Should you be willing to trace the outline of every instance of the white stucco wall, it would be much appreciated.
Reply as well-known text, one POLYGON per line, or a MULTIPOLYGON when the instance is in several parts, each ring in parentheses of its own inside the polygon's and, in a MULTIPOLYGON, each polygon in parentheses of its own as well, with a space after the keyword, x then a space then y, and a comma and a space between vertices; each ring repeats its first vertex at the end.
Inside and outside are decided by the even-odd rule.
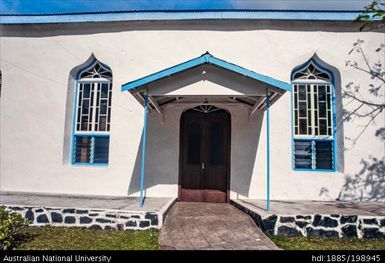
MULTIPOLYGON (((57 193, 107 195, 137 195, 139 184, 140 144, 143 121, 143 108, 129 93, 119 91, 122 84, 196 57, 208 51, 215 56, 257 72, 290 83, 290 73, 294 67, 305 62, 315 53, 324 61, 339 70, 341 77, 339 88, 352 81, 364 87, 371 83, 369 76, 344 66, 353 43, 359 38, 365 41, 363 47, 367 50, 370 61, 385 60, 373 51, 384 41, 383 34, 372 32, 358 33, 356 26, 346 23, 316 22, 281 22, 257 21, 231 22, 144 22, 104 23, 69 25, 2 26, 0 67, 3 79, 1 105, 1 159, 0 190, 57 193), (113 71, 113 89, 110 152, 110 164, 106 167, 83 167, 70 165, 68 159, 69 133, 72 97, 68 90, 73 89, 70 73, 75 67, 84 63, 93 54, 102 62, 108 65, 113 71)), ((360 161, 371 156, 382 158, 384 154, 384 145, 374 135, 375 130, 384 125, 384 116, 378 116, 375 125, 369 127, 354 147, 350 147, 349 141, 339 142, 339 150, 344 158, 339 172, 331 173, 293 171, 291 165, 291 142, 290 93, 288 92, 271 107, 271 199, 334 199, 339 196, 347 175, 357 174, 361 168, 360 161)), ((232 120, 231 185, 231 198, 266 198, 266 136, 265 117, 255 113, 250 121, 245 106, 233 106, 226 108, 230 111, 232 120)), ((145 183, 147 196, 177 196, 179 165, 179 120, 183 106, 170 106, 165 111, 165 123, 161 123, 159 115, 151 113, 149 117, 147 166, 145 183)), ((355 137, 366 120, 356 120, 340 125, 345 137, 355 137)), ((193 86, 183 92, 192 92, 193 86)))

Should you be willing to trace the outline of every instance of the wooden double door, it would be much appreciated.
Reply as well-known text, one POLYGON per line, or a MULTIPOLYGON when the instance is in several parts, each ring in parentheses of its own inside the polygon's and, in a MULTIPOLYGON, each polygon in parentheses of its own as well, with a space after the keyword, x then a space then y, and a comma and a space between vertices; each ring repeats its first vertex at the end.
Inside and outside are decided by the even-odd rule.
POLYGON ((180 188, 179 199, 182 201, 223 203, 228 201, 229 174, 230 166, 230 138, 231 120, 230 115, 227 111, 213 107, 207 112, 200 111, 195 108, 185 111, 182 116, 181 121, 180 156, 180 188))

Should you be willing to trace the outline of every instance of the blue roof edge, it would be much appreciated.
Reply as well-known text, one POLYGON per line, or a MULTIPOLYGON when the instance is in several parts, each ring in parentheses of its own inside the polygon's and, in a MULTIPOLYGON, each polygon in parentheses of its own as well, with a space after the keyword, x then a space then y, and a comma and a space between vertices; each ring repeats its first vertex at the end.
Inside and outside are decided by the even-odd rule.
POLYGON ((190 10, 186 11, 180 10, 164 10, 162 11, 122 11, 83 13, 57 14, 0 14, 0 24, 38 24, 61 23, 96 22, 131 21, 150 20, 175 20, 226 19, 257 20, 261 19, 284 20, 323 20, 352 21, 363 11, 336 11, 296 10, 207 10, 190 10))
POLYGON ((132 90, 152 82, 181 72, 203 64, 211 64, 251 78, 255 80, 263 82, 267 84, 275 87, 284 91, 290 91, 290 86, 288 83, 266 76, 247 69, 239 66, 217 58, 208 53, 206 53, 198 57, 187 61, 144 77, 124 84, 122 86, 121 91, 125 91, 132 90))

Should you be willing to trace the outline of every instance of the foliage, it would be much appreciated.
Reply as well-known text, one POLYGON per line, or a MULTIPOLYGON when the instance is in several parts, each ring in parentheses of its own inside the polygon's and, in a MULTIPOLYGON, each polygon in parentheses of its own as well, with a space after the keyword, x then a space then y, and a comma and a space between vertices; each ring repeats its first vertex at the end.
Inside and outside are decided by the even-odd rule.
POLYGON ((363 13, 360 14, 355 20, 355 22, 362 23, 360 30, 361 31, 365 29, 371 29, 380 28, 384 27, 385 21, 385 2, 377 1, 373 1, 373 2, 366 6, 364 9, 363 13))
POLYGON ((47 226, 45 227, 29 227, 24 229, 19 236, 19 243, 16 249, 47 250, 155 250, 159 249, 158 242, 158 237, 159 231, 155 229, 135 231, 131 230, 122 231, 114 230, 94 230, 85 228, 73 227, 55 227, 47 226))
POLYGON ((270 236, 273 242, 278 246, 283 249, 290 250, 385 250, 385 239, 369 239, 347 238, 334 239, 324 238, 297 237, 296 237, 270 236))
POLYGON ((28 221, 23 218, 20 214, 14 212, 10 212, 6 210, 4 206, 0 206, 0 250, 6 250, 13 247, 15 245, 16 239, 15 241, 16 236, 23 228, 24 227, 28 225, 28 221))

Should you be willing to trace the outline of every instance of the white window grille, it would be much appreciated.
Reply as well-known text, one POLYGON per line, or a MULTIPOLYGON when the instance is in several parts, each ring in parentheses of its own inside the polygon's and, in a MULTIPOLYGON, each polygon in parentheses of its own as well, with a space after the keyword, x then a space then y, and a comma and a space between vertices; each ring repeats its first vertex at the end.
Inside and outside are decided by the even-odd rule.
POLYGON ((293 127, 294 143, 293 141, 294 153, 293 160, 295 169, 325 170, 334 170, 335 166, 334 161, 334 133, 333 102, 333 89, 332 76, 327 72, 310 63, 304 68, 295 73, 292 80, 293 88, 292 97, 293 95, 293 127))
POLYGON ((110 123, 111 121, 112 85, 112 71, 97 61, 96 60, 93 64, 79 73, 79 79, 77 80, 75 108, 75 123, 73 139, 73 155, 72 162, 75 164, 79 163, 84 164, 107 164, 108 160, 110 123))

